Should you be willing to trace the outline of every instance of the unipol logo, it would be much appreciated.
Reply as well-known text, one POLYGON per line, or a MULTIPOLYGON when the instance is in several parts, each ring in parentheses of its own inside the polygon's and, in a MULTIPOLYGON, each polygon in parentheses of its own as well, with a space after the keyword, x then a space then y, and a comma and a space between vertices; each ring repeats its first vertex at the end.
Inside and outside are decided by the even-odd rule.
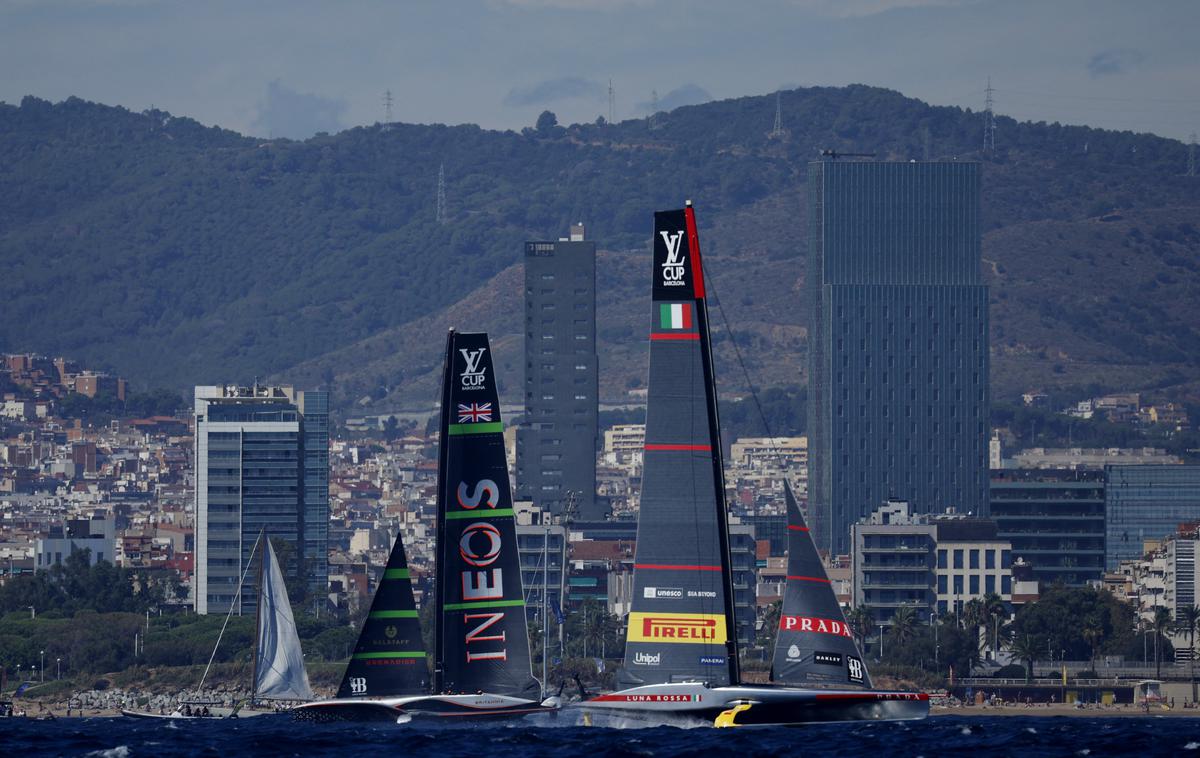
POLYGON ((795 660, 799 659, 801 655, 801 651, 797 645, 793 644, 788 648, 787 653, 787 658, 790 660, 795 660))
POLYGON ((656 666, 660 665, 661 659, 661 653, 652 654, 636 651, 634 661, 635 665, 656 666))
POLYGON ((349 679, 350 689, 352 693, 358 695, 365 694, 367 691, 367 685, 365 677, 353 677, 349 679))
POLYGON ((476 350, 469 350, 464 348, 459 350, 465 362, 465 368, 460 378, 462 390, 471 390, 484 389, 485 376, 482 367, 482 359, 487 348, 480 348, 476 350))
POLYGON ((685 286, 685 267, 681 247, 684 232, 682 230, 673 234, 666 231, 659 232, 667 248, 667 256, 665 261, 662 265, 662 277, 664 286, 685 286))

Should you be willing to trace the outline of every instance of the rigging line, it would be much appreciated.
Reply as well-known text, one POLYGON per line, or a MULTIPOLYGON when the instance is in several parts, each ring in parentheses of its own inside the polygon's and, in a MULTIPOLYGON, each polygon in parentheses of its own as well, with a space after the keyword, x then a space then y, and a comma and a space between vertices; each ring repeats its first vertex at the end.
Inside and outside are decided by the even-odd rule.
POLYGON ((736 337, 732 331, 723 306, 723 301, 716 289, 711 270, 706 273, 706 283, 711 290, 717 304, 725 330, 734 348, 735 354, 750 392, 767 437, 774 437, 772 433, 753 383, 750 378, 749 373, 737 343, 736 337))

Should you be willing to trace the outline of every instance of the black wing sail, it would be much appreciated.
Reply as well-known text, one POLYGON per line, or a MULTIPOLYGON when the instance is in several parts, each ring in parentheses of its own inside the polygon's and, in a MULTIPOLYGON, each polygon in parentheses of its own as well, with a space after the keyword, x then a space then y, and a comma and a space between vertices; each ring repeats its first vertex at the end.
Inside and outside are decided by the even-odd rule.
POLYGON ((368 697, 391 697, 424 694, 429 691, 426 658, 406 556, 400 535, 397 534, 392 550, 351 658, 337 693, 337 698, 368 697))
POLYGON ((653 297, 643 482, 638 525, 633 596, 628 624, 622 684, 704 681, 717 685, 736 683, 738 678, 722 465, 703 276, 693 211, 689 208, 655 213, 653 297))
POLYGON ((871 686, 869 675, 808 529, 789 486, 785 481, 785 494, 788 519, 788 557, 787 578, 772 668, 774 680, 786 684, 819 684, 871 686))
POLYGON ((541 688, 533 677, 515 523, 496 382, 486 333, 449 333, 442 415, 439 501, 438 588, 439 618, 436 685, 439 692, 481 692, 536 699, 541 688))

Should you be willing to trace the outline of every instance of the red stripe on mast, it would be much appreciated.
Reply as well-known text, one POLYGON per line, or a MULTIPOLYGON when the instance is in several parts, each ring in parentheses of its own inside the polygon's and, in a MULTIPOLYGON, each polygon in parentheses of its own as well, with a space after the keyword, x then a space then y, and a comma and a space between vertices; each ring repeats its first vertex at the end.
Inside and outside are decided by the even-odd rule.
POLYGON ((678 565, 656 564, 635 564, 633 568, 638 569, 671 570, 704 571, 711 571, 718 572, 722 571, 722 566, 694 565, 678 565))
POLYGON ((689 203, 685 208, 686 225, 689 243, 689 249, 693 278, 694 298, 699 299, 705 298, 705 291, 697 231, 693 207, 689 203))
POLYGON ((655 341, 660 340, 699 340, 699 334, 694 332, 688 333, 689 332, 677 333, 660 332, 651 334, 650 339, 655 341))

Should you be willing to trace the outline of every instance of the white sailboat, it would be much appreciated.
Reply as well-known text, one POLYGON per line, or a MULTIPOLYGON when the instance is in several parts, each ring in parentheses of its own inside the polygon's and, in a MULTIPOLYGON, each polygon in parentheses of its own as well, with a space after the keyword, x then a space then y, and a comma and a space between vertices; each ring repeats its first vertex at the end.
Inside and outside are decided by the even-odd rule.
MULTIPOLYGON (((212 701, 191 700, 182 703, 170 713, 157 713, 122 709, 122 715, 137 718, 181 719, 202 719, 257 716, 277 712, 283 704, 288 704, 315 699, 304 666, 302 648, 280 566, 270 541, 261 532, 251 553, 252 558, 242 576, 243 582, 256 554, 260 557, 252 693, 251 702, 244 707, 237 705, 231 708, 212 701)), ((238 605, 241 585, 239 581, 239 587, 221 630, 198 688, 202 689, 229 620, 238 605)))

